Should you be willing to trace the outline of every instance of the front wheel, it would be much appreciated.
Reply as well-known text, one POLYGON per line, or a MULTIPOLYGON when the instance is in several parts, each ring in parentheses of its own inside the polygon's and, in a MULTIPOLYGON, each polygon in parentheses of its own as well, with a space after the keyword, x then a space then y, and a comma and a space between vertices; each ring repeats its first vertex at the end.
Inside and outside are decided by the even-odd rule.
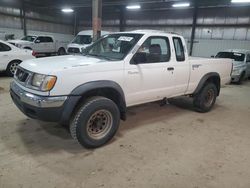
POLYGON ((16 61, 18 60, 14 61, 13 61, 9 63, 6 70, 6 74, 11 77, 13 77, 18 66, 21 62, 22 61, 16 61))
POLYGON ((120 120, 120 113, 118 108, 116 104, 111 100, 107 98, 98 96, 90 98, 84 103, 79 108, 70 124, 70 130, 72 137, 78 141, 81 145, 87 148, 96 148, 102 146, 112 139, 118 129, 120 120))
POLYGON ((203 88, 194 98, 194 106, 197 111, 200 112, 204 113, 209 111, 211 110, 215 103, 218 92, 217 88, 216 88, 215 84, 211 83, 207 83, 203 88))
POLYGON ((61 48, 59 49, 57 54, 60 56, 61 55, 65 55, 66 53, 65 49, 63 48, 61 48))
POLYGON ((243 72, 240 77, 238 81, 238 82, 235 83, 239 85, 240 85, 240 83, 241 85, 245 77, 245 72, 243 72))

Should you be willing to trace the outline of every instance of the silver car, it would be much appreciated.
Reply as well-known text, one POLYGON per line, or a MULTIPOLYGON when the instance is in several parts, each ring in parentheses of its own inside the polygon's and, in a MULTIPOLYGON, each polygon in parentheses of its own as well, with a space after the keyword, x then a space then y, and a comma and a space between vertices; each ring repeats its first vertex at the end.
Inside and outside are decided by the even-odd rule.
POLYGON ((216 56, 216 58, 229 58, 234 60, 233 63, 233 68, 231 77, 231 81, 238 84, 241 84, 243 80, 250 77, 250 50, 236 49, 229 49, 231 50, 227 50, 219 52, 216 56))

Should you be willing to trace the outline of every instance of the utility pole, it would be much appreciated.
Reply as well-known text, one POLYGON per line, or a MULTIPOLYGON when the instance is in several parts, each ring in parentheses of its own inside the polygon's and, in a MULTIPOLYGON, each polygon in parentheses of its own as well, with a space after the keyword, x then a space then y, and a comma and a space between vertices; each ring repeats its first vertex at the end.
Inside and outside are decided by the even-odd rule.
POLYGON ((93 41, 95 41, 100 38, 101 34, 102 17, 102 0, 92 0, 92 19, 93 35, 93 41))
POLYGON ((120 32, 121 31, 125 31, 126 20, 125 19, 125 11, 123 6, 120 7, 120 12, 119 27, 120 32))
POLYGON ((28 35, 27 34, 26 19, 25 4, 24 0, 22 0, 21 8, 20 11, 20 15, 21 23, 23 31, 24 36, 28 35))
POLYGON ((190 47, 190 51, 189 55, 191 56, 193 52, 193 48, 195 36, 195 32, 197 24, 197 18, 198 10, 198 6, 197 1, 194 1, 194 5, 193 18, 192 29, 191 36, 190 47))

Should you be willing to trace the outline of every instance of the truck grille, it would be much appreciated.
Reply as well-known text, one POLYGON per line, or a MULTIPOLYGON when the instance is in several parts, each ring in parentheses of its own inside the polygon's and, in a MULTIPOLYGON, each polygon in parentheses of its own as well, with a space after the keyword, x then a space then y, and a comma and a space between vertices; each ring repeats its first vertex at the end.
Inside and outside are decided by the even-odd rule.
POLYGON ((79 48, 75 48, 71 47, 69 48, 68 49, 68 53, 80 53, 80 52, 79 48))
POLYGON ((22 69, 18 68, 17 69, 15 75, 15 79, 18 80, 18 81, 23 83, 26 82, 29 76, 29 73, 22 69))

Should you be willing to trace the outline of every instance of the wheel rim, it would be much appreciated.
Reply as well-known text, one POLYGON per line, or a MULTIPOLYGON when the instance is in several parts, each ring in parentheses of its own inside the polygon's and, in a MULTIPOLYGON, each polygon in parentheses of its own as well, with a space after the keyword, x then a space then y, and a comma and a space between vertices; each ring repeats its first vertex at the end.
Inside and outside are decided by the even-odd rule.
POLYGON ((106 136, 109 132, 111 128, 113 123, 113 119, 112 115, 109 111, 105 110, 99 110, 92 114, 87 123, 87 134, 93 139, 97 140, 101 139, 106 136))
POLYGON ((17 68, 17 67, 19 64, 20 63, 12 63, 10 66, 10 70, 11 74, 15 75, 14 74, 16 70, 17 68))
POLYGON ((204 104, 206 107, 210 107, 212 104, 214 100, 214 94, 215 96, 213 89, 209 89, 206 94, 205 97, 205 103, 204 104))

